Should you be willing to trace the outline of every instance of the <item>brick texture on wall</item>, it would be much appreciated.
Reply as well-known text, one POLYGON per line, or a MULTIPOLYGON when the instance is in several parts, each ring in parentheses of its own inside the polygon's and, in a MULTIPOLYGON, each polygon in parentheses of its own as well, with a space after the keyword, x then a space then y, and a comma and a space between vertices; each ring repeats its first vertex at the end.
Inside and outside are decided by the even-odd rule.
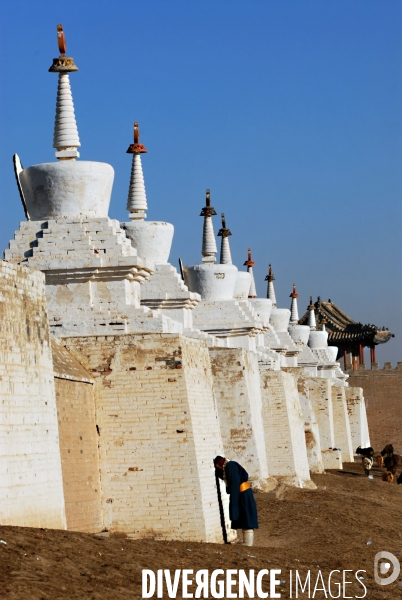
POLYGON ((309 388, 309 397, 317 420, 319 431, 323 465, 327 469, 342 469, 342 456, 341 452, 333 449, 335 446, 335 438, 334 421, 332 399, 332 389, 331 380, 327 378, 312 377, 307 379, 309 388))
POLYGON ((159 538, 223 542, 212 457, 223 452, 223 448, 215 400, 213 394, 210 361, 206 343, 176 334, 145 334, 103 337, 65 338, 62 342, 94 378, 97 421, 99 428, 100 464, 104 521, 107 528, 116 531, 124 531, 135 537, 154 536, 159 538))
POLYGON ((210 352, 214 386, 214 391, 217 404, 224 447, 225 456, 240 463, 247 471, 254 487, 264 489, 264 485, 269 475, 266 453, 264 429, 262 419, 262 404, 260 384, 260 378, 257 354, 242 348, 212 348, 210 352))
POLYGON ((362 388, 366 404, 367 415, 371 444, 376 451, 381 451, 386 444, 392 443, 396 452, 402 455, 402 363, 398 363, 397 368, 391 368, 390 363, 386 363, 383 369, 349 371, 349 385, 362 388))
POLYGON ((0 477, 2 484, 0 488, 0 524, 63 529, 66 525, 53 371, 43 274, 26 267, 0 261, 0 477))
POLYGON ((56 399, 58 416, 60 446, 67 525, 68 530, 87 532, 97 532, 103 530, 98 452, 98 436, 96 425, 93 385, 85 382, 61 378, 55 378, 56 399))
POLYGON ((276 478, 282 478, 291 484, 307 485, 310 481, 310 477, 304 430, 304 421, 295 377, 290 373, 282 371, 270 371, 260 364, 262 400, 262 410, 268 463, 271 475, 276 478))

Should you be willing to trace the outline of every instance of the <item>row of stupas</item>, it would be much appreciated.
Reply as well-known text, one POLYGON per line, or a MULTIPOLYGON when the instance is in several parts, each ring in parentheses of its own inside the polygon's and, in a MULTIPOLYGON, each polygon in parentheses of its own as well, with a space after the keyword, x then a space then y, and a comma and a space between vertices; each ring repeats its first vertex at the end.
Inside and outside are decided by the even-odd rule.
MULTIPOLYGON (((41 326, 50 331, 56 391, 61 379, 72 398, 75 385, 85 383, 88 403, 63 402, 63 391, 48 400, 60 417, 52 432, 57 439, 75 439, 91 439, 92 462, 72 453, 60 444, 60 457, 53 456, 53 466, 59 460, 67 528, 73 528, 77 512, 77 485, 89 511, 97 514, 96 525, 83 517, 76 529, 89 532, 100 527, 136 536, 157 535, 165 538, 213 541, 234 537, 228 526, 228 507, 223 487, 221 508, 211 461, 218 454, 237 460, 246 468, 255 489, 270 490, 280 482, 301 487, 314 487, 309 473, 323 472, 325 468, 342 468, 342 461, 353 460, 353 448, 370 442, 362 390, 350 388, 336 358, 336 348, 328 347, 326 329, 317 330, 312 302, 308 326, 299 324, 296 286, 291 293, 291 309, 277 307, 271 265, 267 277, 267 298, 257 298, 250 249, 242 272, 232 262, 229 240, 231 233, 222 214, 220 261, 216 263, 217 247, 213 224, 214 210, 209 189, 201 213, 203 217, 201 263, 182 266, 180 274, 168 261, 174 230, 170 223, 146 220, 147 201, 141 155, 147 151, 140 141, 138 122, 134 123, 134 141, 126 151, 133 155, 127 203, 129 221, 121 223, 108 215, 114 172, 109 164, 78 160, 80 145, 69 78, 77 69, 73 59, 66 56, 65 32, 58 26, 59 54, 49 70, 58 74, 54 144, 58 161, 22 168, 19 158, 14 156, 15 173, 26 216, 5 253, 6 261, 23 269, 41 271, 45 281, 47 322, 41 326), (98 482, 91 498, 87 499, 93 481, 98 482), (68 371, 74 363, 81 378, 68 371), (64 363, 55 367, 57 357, 64 356, 64 363)), ((13 503, 14 489, 11 484, 6 491, 9 502, 0 523, 33 524, 27 503, 23 520, 13 503)), ((44 509, 35 522, 45 526, 66 526, 47 522, 44 509)), ((26 456, 21 438, 15 446, 20 456, 26 456)), ((39 461, 45 458, 38 453, 32 460, 32 470, 39 461)), ((27 377, 27 394, 34 397, 27 377)))

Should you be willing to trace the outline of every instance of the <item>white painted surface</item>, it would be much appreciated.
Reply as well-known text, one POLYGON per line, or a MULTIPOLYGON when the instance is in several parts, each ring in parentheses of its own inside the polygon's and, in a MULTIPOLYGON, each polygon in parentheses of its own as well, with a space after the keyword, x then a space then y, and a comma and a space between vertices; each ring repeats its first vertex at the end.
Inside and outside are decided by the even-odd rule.
POLYGON ((345 462, 354 462, 354 455, 348 411, 346 400, 346 388, 342 385, 338 385, 332 381, 332 402, 335 440, 335 446, 342 449, 342 457, 345 462))
POLYGON ((46 304, 44 278, 42 274, 26 267, 0 260, 0 483, 0 524, 5 525, 66 529, 66 523, 59 441, 58 425, 51 349, 46 304))
POLYGON ((314 308, 309 308, 308 323, 308 325, 313 332, 316 328, 316 323, 315 312, 314 308))
POLYGON ((267 370, 265 366, 260 364, 262 403, 262 413, 265 435, 268 466, 270 475, 276 478, 283 478, 288 484, 300 487, 313 485, 310 479, 308 459, 304 431, 304 420, 295 378, 291 373, 267 370))
POLYGON ((234 292, 234 298, 237 300, 247 300, 250 287, 251 283, 251 277, 249 273, 244 271, 238 271, 237 274, 234 292))
POLYGON ((144 211, 147 210, 147 203, 144 179, 141 160, 141 155, 134 153, 133 155, 129 189, 126 209, 132 214, 134 219, 136 218, 136 213, 142 213, 140 218, 144 218, 144 211))
POLYGON ((269 323, 272 310, 272 303, 270 299, 264 298, 250 298, 249 301, 257 316, 262 321, 267 324, 269 323))
POLYGON ((278 333, 287 332, 289 324, 290 316, 290 310, 277 308, 272 308, 270 319, 271 324, 278 333))
POLYGON ((138 256, 146 259, 155 264, 164 264, 168 262, 170 252, 174 233, 174 227, 171 223, 153 221, 137 220, 133 220, 130 222, 121 223, 121 227, 125 230, 127 238, 130 239, 133 246, 137 251, 138 256))
POLYGON ((78 133, 70 84, 69 75, 67 72, 59 72, 54 131, 53 143, 53 147, 58 150, 55 154, 57 158, 76 158, 80 156, 76 149, 81 146, 78 133))
POLYGON ((264 430, 262 420, 262 406, 258 360, 258 354, 242 349, 217 348, 210 350, 212 371, 214 382, 214 394, 216 399, 224 448, 225 456, 240 463, 248 472, 254 487, 264 489, 264 484, 269 475, 265 447, 264 430))
POLYGON ((310 327, 303 325, 290 325, 288 330, 290 336, 295 343, 301 343, 307 345, 308 343, 310 332, 310 327))
POLYGON ((216 242, 213 228, 212 217, 210 216, 205 216, 203 226, 202 250, 203 262, 214 263, 215 261, 215 256, 217 252, 216 242))
POLYGON ((7 260, 18 262, 25 258, 28 265, 44 272, 46 276, 46 290, 49 313, 49 322, 52 333, 57 337, 81 335, 106 335, 112 333, 137 333, 146 331, 172 333, 181 333, 184 325, 156 311, 140 305, 140 284, 149 278, 153 264, 139 257, 117 221, 107 218, 65 218, 41 222, 33 221, 21 223, 21 227, 10 244, 10 249, 5 252, 7 260))
POLYGON ((226 300, 233 299, 233 296, 236 283, 238 269, 234 265, 226 264, 210 264, 206 263, 190 266, 184 266, 184 276, 185 282, 189 290, 199 294, 203 300, 226 300))
POLYGON ((250 274, 250 278, 251 278, 249 291, 248 296, 250 298, 255 298, 257 295, 255 284, 254 276, 253 274, 253 270, 252 266, 248 266, 247 269, 248 273, 250 274))
POLYGON ((331 381, 328 379, 318 378, 309 378, 307 382, 309 389, 309 397, 317 420, 319 431, 322 457, 324 468, 330 469, 342 469, 342 458, 338 451, 334 451, 335 445, 334 419, 333 415, 332 396, 331 381))
POLYGON ((338 347, 332 346, 328 346, 327 349, 327 353, 331 362, 335 362, 337 357, 338 351, 338 347))
POLYGON ((297 298, 293 296, 291 303, 291 309, 290 323, 293 325, 297 324, 299 320, 297 298))
MULTIPOLYGON (((180 336, 164 335, 87 337, 64 340, 69 349, 94 376, 96 412, 100 431, 100 465, 105 526, 112 531, 129 533, 133 537, 145 537, 219 543, 223 542, 213 464, 213 456, 224 454, 215 399, 209 354, 206 343, 180 336), (106 356, 111 369, 102 369, 106 356)), ((224 492, 223 498, 227 516, 228 498, 224 492)), ((234 539, 237 533, 228 530, 229 539, 234 539)))
POLYGON ((360 446, 363 448, 370 447, 370 439, 367 424, 367 419, 365 402, 362 388, 356 387, 348 387, 345 390, 348 413, 350 425, 353 449, 354 450, 360 446))
POLYGON ((276 307, 276 297, 275 292, 274 285, 273 281, 268 281, 267 292, 267 298, 271 300, 273 308, 274 307, 276 307))
POLYGON ((109 207, 114 175, 114 171, 110 164, 86 161, 64 160, 59 162, 34 165, 23 170, 20 175, 20 181, 31 220, 35 221, 68 217, 107 217, 109 207))
POLYGON ((311 331, 309 336, 308 345, 313 349, 326 349, 328 346, 327 339, 328 341, 328 332, 324 331, 319 331, 311 331))
POLYGON ((318 423, 316 417, 310 398, 308 379, 305 374, 304 370, 298 368, 293 371, 297 380, 297 384, 304 422, 304 427, 306 446, 310 471, 314 473, 320 473, 324 472, 318 423))
POLYGON ((220 259, 220 263, 223 264, 232 264, 232 260, 230 248, 229 239, 227 236, 222 236, 221 242, 220 259))

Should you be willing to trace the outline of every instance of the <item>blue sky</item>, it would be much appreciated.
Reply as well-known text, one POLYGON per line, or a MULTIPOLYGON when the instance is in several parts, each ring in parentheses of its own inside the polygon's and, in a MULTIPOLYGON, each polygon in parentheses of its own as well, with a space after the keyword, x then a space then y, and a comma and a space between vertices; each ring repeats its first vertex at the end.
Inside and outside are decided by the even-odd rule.
MULTIPOLYGON (((17 8, 3 2, 1 13, 1 193, 0 246, 5 248, 23 216, 12 168, 11 155, 17 151, 24 166, 55 160, 52 142, 57 76, 47 72, 53 57, 58 56, 55 25, 62 22, 66 33, 68 55, 73 56, 80 70, 71 79, 83 159, 108 162, 116 169, 110 217, 127 220, 125 208, 130 170, 130 156, 124 153, 132 139, 132 121, 139 120, 142 140, 149 152, 142 158, 149 206, 148 219, 172 221, 176 228, 170 261, 175 265, 179 256, 186 265, 200 260, 202 221, 199 214, 208 187, 215 210, 226 213, 234 262, 240 267, 246 259, 247 247, 252 246, 258 294, 265 295, 265 276, 269 261, 274 265, 278 305, 289 306, 292 282, 298 285, 300 314, 304 312, 310 295, 330 298, 357 321, 388 326, 397 337, 378 349, 378 362, 402 360, 402 255, 401 251, 402 133, 402 5, 400 0, 302 0, 168 0, 71 1, 67 3, 20 1, 17 8)), ((221 225, 215 217, 215 233, 221 225)))

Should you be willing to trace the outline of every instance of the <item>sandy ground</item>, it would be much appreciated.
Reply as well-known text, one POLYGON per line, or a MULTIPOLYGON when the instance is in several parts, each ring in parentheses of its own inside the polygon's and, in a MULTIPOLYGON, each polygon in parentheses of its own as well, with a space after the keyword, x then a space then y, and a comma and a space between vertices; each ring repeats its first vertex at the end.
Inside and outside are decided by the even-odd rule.
MULTIPOLYGON (((346 597, 360 597, 395 600, 402 597, 402 572, 395 583, 385 587, 374 582, 374 557, 377 552, 385 550, 393 553, 402 561, 402 485, 383 483, 378 468, 373 470, 374 480, 364 478, 361 464, 344 464, 344 469, 313 477, 318 490, 304 490, 289 488, 281 499, 269 499, 266 494, 256 494, 260 523, 254 547, 147 540, 131 540, 121 537, 99 538, 93 535, 53 530, 42 530, 4 526, 0 528, 0 537, 6 544, 0 543, 0 598, 28 600, 86 599, 93 600, 108 599, 113 600, 141 598, 141 569, 194 569, 245 569, 281 569, 281 598, 289 598, 289 570, 298 570, 304 580, 309 569, 313 583, 310 596, 299 591, 299 598, 311 598, 318 573, 321 570, 327 591, 330 570, 367 570, 361 574, 367 590, 365 597, 363 585, 357 583, 346 585, 346 597)), ((317 591, 314 597, 318 599, 325 598, 324 591, 317 591)), ((333 597, 337 597, 337 588, 332 586, 333 597)), ((336 572, 333 583, 341 580, 336 572)), ((354 578, 353 573, 347 575, 347 581, 354 578)), ((262 586, 269 591, 268 583, 262 586)))

